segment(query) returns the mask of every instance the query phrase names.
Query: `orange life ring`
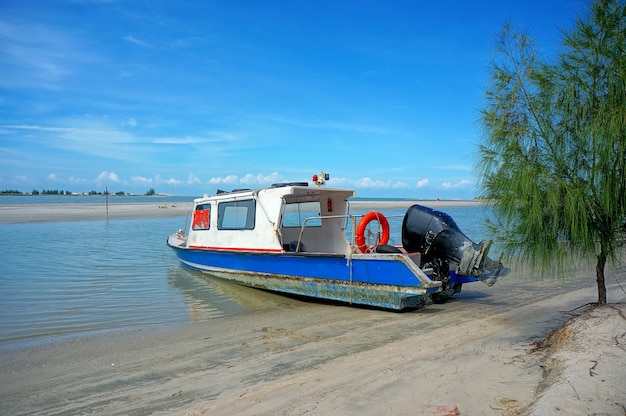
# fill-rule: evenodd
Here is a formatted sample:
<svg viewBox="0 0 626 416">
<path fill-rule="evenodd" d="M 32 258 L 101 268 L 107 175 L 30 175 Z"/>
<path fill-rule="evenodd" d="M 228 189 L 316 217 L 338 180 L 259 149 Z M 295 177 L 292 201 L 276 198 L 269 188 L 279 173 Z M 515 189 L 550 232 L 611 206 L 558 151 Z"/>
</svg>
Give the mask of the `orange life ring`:
<svg viewBox="0 0 626 416">
<path fill-rule="evenodd" d="M 371 221 L 376 220 L 382 228 L 382 236 L 378 244 L 379 245 L 385 244 L 389 241 L 390 231 L 388 221 L 384 215 L 378 212 L 372 211 L 363 216 L 358 225 L 356 232 L 356 245 L 362 253 L 366 253 L 374 249 L 377 246 L 367 247 L 365 240 L 365 230 L 367 226 Z"/>
</svg>

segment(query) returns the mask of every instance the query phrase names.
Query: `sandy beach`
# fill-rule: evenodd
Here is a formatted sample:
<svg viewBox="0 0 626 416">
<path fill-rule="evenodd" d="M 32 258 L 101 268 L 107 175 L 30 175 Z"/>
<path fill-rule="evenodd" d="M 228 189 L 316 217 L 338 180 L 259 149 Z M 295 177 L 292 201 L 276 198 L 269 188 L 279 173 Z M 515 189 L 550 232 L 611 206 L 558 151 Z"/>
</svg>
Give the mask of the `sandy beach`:
<svg viewBox="0 0 626 416">
<path fill-rule="evenodd" d="M 185 216 L 193 209 L 193 203 L 189 202 L 166 203 L 158 202 L 126 203 L 109 203 L 107 207 L 104 203 L 69 203 L 47 204 L 0 204 L 0 223 L 14 223 L 52 221 L 90 220 L 103 219 L 164 217 Z M 448 200 L 434 201 L 430 200 L 420 201 L 415 200 L 397 201 L 375 201 L 357 200 L 350 203 L 352 209 L 378 209 L 405 208 L 417 203 L 434 208 L 458 206 L 473 206 L 485 204 L 479 200 Z"/>
<path fill-rule="evenodd" d="M 312 302 L 289 302 L 283 308 L 189 325 L 101 335 L 2 351 L 0 370 L 0 413 L 16 415 L 44 414 L 169 415 L 381 415 L 436 415 L 440 406 L 456 406 L 460 415 L 585 415 L 596 414 L 623 415 L 626 393 L 623 388 L 626 377 L 626 307 L 623 303 L 589 311 L 578 309 L 594 296 L 590 287 L 541 283 L 525 293 L 529 280 L 502 283 L 499 288 L 470 290 L 453 301 L 412 312 L 399 313 Z M 547 334 L 565 323 L 569 322 L 553 344 L 538 348 Z M 616 285 L 610 285 L 609 294 L 611 301 L 625 298 Z M 623 280 L 626 275 L 622 270 L 617 276 Z"/>
<path fill-rule="evenodd" d="M 0 414 L 23 415 L 37 414 L 176 415 L 442 415 L 444 405 L 452 415 L 626 415 L 626 320 L 626 266 L 607 270 L 608 306 L 600 308 L 585 306 L 597 299 L 592 267 L 566 279 L 542 280 L 523 270 L 515 270 L 490 289 L 479 283 L 468 285 L 452 301 L 402 313 L 289 298 L 269 294 L 282 307 L 190 324 L 78 337 L 34 346 L 3 349 L 0 364 Z M 77 207 L 2 207 L 0 214 L 3 223 L 48 220 L 101 218 L 101 206 L 85 208 Z M 110 208 L 110 218 L 186 215 L 191 205 L 124 204 Z M 237 287 L 240 296 L 254 302 L 256 290 Z"/>
<path fill-rule="evenodd" d="M 48 204 L 0 204 L 0 223 L 14 223 L 56 221 L 91 220 L 108 219 L 167 217 L 184 216 L 192 210 L 193 203 L 177 203 L 147 202 L 145 203 L 111 203 L 107 206 L 103 203 L 70 203 Z"/>
</svg>

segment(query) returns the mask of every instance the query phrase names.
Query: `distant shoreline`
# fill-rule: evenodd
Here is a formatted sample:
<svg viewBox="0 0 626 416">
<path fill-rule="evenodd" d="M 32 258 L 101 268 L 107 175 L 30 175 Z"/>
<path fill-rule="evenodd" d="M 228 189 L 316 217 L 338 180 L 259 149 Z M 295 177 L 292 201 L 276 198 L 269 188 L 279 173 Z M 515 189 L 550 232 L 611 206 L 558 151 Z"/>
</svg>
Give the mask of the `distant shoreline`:
<svg viewBox="0 0 626 416">
<path fill-rule="evenodd" d="M 154 202 L 122 203 L 108 202 L 108 210 L 106 203 L 61 203 L 39 204 L 0 204 L 0 224 L 57 221 L 94 220 L 103 219 L 144 218 L 167 217 L 185 216 L 193 208 L 193 203 L 176 202 L 178 203 Z"/>
<path fill-rule="evenodd" d="M 436 200 L 426 199 L 422 200 L 418 199 L 394 200 L 377 200 L 358 199 L 354 200 L 350 200 L 350 207 L 357 209 L 382 209 L 386 208 L 390 209 L 399 208 L 407 208 L 413 205 L 417 204 L 433 208 L 453 207 L 480 206 L 487 205 L 489 201 L 474 199 L 464 199 Z"/>
<path fill-rule="evenodd" d="M 39 204 L 0 204 L 0 224 L 58 221 L 93 220 L 100 219 L 145 218 L 186 216 L 193 208 L 193 202 L 156 202 L 118 203 L 109 201 L 108 205 L 102 202 L 96 203 L 61 203 Z M 419 204 L 433 208 L 486 205 L 487 201 L 479 200 L 372 200 L 359 199 L 350 201 L 350 208 L 362 210 L 373 209 L 386 209 L 407 208 L 412 205 Z"/>
</svg>

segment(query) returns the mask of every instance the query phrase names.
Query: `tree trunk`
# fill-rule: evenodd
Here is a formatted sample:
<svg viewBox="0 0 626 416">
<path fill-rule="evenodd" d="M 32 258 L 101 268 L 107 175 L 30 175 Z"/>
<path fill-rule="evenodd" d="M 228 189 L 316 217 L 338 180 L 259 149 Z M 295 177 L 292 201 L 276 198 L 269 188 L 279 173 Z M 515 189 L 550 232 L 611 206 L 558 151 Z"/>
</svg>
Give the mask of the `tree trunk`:
<svg viewBox="0 0 626 416">
<path fill-rule="evenodd" d="M 597 257 L 596 274 L 596 278 L 598 293 L 598 305 L 606 305 L 607 301 L 606 292 L 605 277 L 604 273 L 606 262 L 607 257 L 603 247 L 602 247 Z"/>
</svg>

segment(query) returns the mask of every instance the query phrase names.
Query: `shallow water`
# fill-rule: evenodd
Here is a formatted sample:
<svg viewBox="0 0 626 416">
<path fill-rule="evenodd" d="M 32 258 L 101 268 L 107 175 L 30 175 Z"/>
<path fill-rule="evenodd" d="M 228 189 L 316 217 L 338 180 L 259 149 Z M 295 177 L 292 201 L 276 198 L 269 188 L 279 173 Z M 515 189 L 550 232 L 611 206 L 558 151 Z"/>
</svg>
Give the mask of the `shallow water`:
<svg viewBox="0 0 626 416">
<path fill-rule="evenodd" d="M 0 272 L 0 345 L 30 340 L 39 340 L 98 331 L 115 330 L 187 322 L 235 314 L 247 310 L 244 302 L 238 301 L 236 293 L 229 293 L 228 284 L 218 285 L 195 272 L 182 268 L 172 252 L 165 244 L 166 236 L 184 225 L 184 218 L 159 218 L 155 219 L 6 224 L 1 226 L 0 258 L 2 266 Z M 235 292 L 245 289 L 236 287 Z"/>
<path fill-rule="evenodd" d="M 280 307 L 298 301 L 291 298 L 239 286 L 182 267 L 172 251 L 166 245 L 166 236 L 184 226 L 185 217 L 161 218 L 5 224 L 0 224 L 0 348 L 106 331 L 130 330 L 157 325 L 183 324 L 263 309 Z M 474 241 L 484 238 L 483 220 L 486 210 L 482 207 L 456 207 L 443 210 L 453 217 L 461 229 Z M 380 210 L 390 217 L 391 229 L 398 228 L 403 218 L 394 215 L 404 213 L 406 209 Z M 392 235 L 391 244 L 402 244 L 398 232 Z"/>
</svg>

